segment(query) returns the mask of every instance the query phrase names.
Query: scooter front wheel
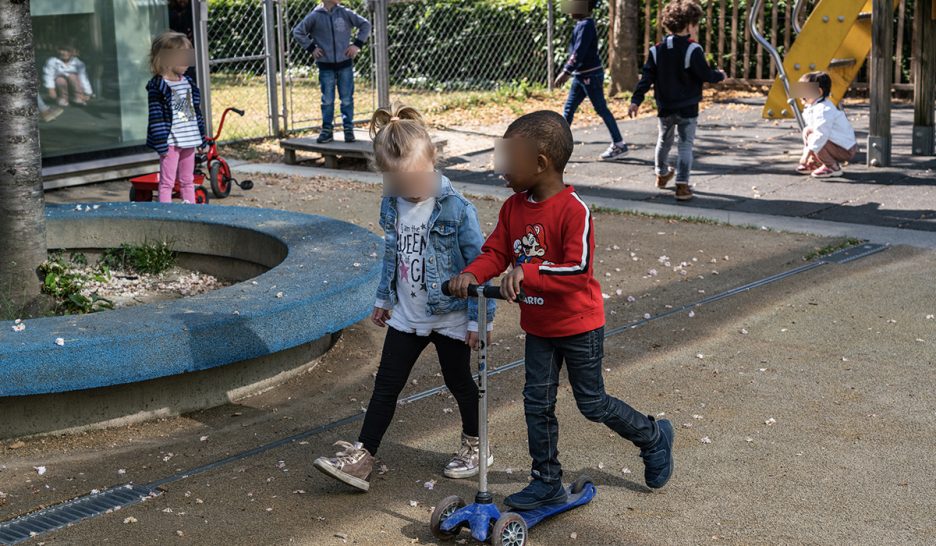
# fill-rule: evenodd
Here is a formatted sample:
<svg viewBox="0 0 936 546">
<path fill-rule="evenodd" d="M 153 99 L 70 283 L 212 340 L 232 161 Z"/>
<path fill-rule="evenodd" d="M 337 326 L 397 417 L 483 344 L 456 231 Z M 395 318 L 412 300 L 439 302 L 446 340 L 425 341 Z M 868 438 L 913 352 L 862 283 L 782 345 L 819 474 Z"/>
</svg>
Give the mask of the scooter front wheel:
<svg viewBox="0 0 936 546">
<path fill-rule="evenodd" d="M 432 513 L 430 523 L 430 529 L 434 537 L 440 540 L 445 541 L 452 540 L 457 536 L 459 529 L 457 528 L 452 532 L 446 532 L 441 529 L 443 522 L 455 512 L 466 505 L 464 500 L 460 497 L 456 496 L 450 496 L 445 498 L 439 503 L 436 506 Z"/>
<path fill-rule="evenodd" d="M 519 514 L 512 512 L 507 512 L 500 517 L 495 524 L 492 532 L 491 539 L 493 546 L 525 546 L 527 542 L 528 532 L 528 528 L 526 522 Z"/>
</svg>

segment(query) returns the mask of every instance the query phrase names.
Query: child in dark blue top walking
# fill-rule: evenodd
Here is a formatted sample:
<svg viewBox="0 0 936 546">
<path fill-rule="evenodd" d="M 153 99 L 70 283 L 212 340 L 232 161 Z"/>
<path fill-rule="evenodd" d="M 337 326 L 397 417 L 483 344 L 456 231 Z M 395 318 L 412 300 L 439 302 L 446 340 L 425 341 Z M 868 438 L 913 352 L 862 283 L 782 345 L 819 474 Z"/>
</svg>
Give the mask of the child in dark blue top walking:
<svg viewBox="0 0 936 546">
<path fill-rule="evenodd" d="M 601 159 L 608 160 L 616 158 L 626 153 L 628 148 L 621 135 L 614 117 L 608 107 L 604 94 L 604 71 L 598 51 L 599 42 L 595 22 L 591 15 L 599 0 L 587 0 L 587 11 L 580 11 L 586 2 L 569 2 L 570 15 L 577 21 L 573 31 L 572 41 L 569 48 L 569 59 L 555 82 L 556 87 L 562 87 L 571 77 L 572 83 L 564 108 L 563 116 L 570 125 L 578 108 L 586 97 L 590 100 L 596 112 L 602 119 L 610 132 L 611 144 L 607 150 L 600 155 Z"/>
<path fill-rule="evenodd" d="M 676 181 L 675 199 L 679 201 L 687 201 L 694 197 L 689 185 L 689 177 L 693 159 L 693 147 L 704 83 L 718 83 L 725 79 L 725 72 L 711 68 L 708 64 L 701 46 L 692 39 L 697 35 L 703 10 L 695 0 L 675 0 L 666 5 L 662 14 L 662 24 L 671 33 L 661 42 L 651 47 L 641 78 L 636 87 L 628 113 L 631 118 L 635 117 L 647 92 L 653 87 L 658 110 L 659 132 L 655 153 L 656 185 L 661 191 L 675 175 Z M 677 133 L 679 138 L 678 147 L 678 156 L 675 172 L 669 165 L 669 153 Z"/>
</svg>

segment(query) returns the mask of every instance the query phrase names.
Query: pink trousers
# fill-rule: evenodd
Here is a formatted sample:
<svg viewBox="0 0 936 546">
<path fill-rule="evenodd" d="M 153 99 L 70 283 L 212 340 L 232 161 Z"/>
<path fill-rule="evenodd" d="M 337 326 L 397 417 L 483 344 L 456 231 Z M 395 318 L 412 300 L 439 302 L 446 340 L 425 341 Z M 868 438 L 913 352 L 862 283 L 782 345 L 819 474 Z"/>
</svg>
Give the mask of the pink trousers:
<svg viewBox="0 0 936 546">
<path fill-rule="evenodd" d="M 170 146 L 167 154 L 160 157 L 160 169 L 158 199 L 162 203 L 172 202 L 172 197 L 175 181 L 179 181 L 180 191 L 183 201 L 190 203 L 195 203 L 194 184 L 195 148 L 181 148 Z"/>
</svg>

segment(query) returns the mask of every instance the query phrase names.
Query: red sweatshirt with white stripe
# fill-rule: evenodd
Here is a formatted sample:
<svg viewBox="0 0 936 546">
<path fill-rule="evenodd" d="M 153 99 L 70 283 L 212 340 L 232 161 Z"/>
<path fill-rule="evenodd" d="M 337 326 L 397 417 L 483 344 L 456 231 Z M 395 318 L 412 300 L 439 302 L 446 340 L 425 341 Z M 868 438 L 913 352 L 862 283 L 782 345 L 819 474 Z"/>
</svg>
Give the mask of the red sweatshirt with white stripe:
<svg viewBox="0 0 936 546">
<path fill-rule="evenodd" d="M 502 273 L 510 265 L 523 268 L 524 278 L 522 285 L 527 297 L 521 304 L 521 327 L 528 333 L 542 337 L 562 337 L 580 334 L 604 326 L 605 320 L 600 284 L 593 275 L 594 233 L 592 217 L 588 208 L 570 185 L 561 192 L 542 202 L 531 202 L 527 192 L 514 194 L 502 206 L 496 227 L 483 246 L 482 252 L 463 272 L 473 274 L 481 284 Z"/>
</svg>

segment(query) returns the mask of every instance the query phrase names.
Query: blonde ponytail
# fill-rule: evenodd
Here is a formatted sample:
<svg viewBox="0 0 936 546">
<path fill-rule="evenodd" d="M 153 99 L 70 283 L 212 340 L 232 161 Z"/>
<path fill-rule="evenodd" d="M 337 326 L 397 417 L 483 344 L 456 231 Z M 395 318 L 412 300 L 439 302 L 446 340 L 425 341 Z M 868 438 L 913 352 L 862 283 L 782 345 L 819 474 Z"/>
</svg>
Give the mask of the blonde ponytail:
<svg viewBox="0 0 936 546">
<path fill-rule="evenodd" d="M 436 159 L 435 148 L 421 114 L 414 108 L 396 103 L 389 108 L 380 108 L 373 115 L 370 126 L 370 134 L 373 139 L 375 166 L 378 171 L 400 171 L 409 161 L 421 156 L 434 164 Z"/>
</svg>

